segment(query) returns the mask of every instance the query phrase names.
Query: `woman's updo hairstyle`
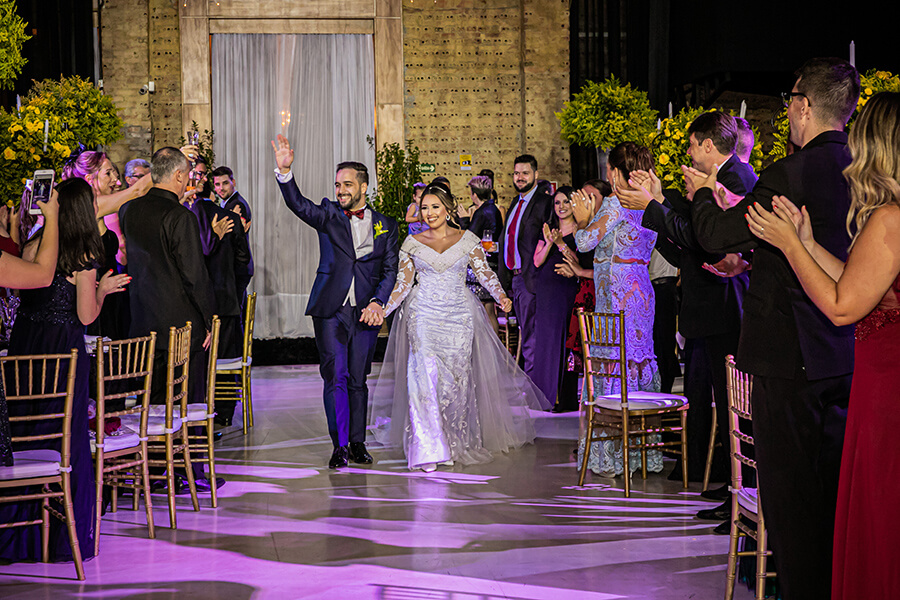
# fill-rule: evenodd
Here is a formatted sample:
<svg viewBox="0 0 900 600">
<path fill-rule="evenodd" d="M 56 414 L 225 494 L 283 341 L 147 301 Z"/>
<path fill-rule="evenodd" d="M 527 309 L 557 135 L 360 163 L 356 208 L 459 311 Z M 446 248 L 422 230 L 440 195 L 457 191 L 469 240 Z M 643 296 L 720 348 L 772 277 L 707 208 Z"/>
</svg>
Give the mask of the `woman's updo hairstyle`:
<svg viewBox="0 0 900 600">
<path fill-rule="evenodd" d="M 627 182 L 632 171 L 638 170 L 649 171 L 653 170 L 653 157 L 650 149 L 630 141 L 617 144 L 609 153 L 608 162 L 609 166 L 616 168 L 621 172 L 624 178 L 625 182 Z"/>
<path fill-rule="evenodd" d="M 449 190 L 449 186 L 440 181 L 434 181 L 426 187 L 422 195 L 423 200 L 427 195 L 432 195 L 438 198 L 443 205 L 447 213 L 450 218 L 448 222 L 454 226 L 458 226 L 457 207 L 457 203 Z"/>
</svg>

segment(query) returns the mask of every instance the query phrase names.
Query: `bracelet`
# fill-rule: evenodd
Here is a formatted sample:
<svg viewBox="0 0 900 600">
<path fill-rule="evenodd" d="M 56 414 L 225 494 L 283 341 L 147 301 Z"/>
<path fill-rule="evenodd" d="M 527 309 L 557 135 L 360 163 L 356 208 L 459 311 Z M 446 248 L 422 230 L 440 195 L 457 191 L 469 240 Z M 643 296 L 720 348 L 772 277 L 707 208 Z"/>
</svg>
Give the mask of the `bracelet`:
<svg viewBox="0 0 900 600">
<path fill-rule="evenodd" d="M 371 303 L 375 303 L 377 304 L 383 309 L 385 305 L 386 304 L 379 299 L 374 297 L 372 298 L 371 298 L 369 302 Z"/>
</svg>

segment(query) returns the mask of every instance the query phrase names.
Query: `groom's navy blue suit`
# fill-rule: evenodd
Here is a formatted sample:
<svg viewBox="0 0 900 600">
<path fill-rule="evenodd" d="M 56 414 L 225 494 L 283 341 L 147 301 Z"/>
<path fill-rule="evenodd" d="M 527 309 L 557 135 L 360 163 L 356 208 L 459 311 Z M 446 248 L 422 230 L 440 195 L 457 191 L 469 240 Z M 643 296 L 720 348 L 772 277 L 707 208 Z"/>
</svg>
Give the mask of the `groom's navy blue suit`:
<svg viewBox="0 0 900 600">
<path fill-rule="evenodd" d="M 365 441 L 368 392 L 366 380 L 370 370 L 379 327 L 371 327 L 359 321 L 361 312 L 374 298 L 386 305 L 395 283 L 399 265 L 398 228 L 396 221 L 371 209 L 372 221 L 373 250 L 357 259 L 349 218 L 337 203 L 324 198 L 318 205 L 302 195 L 295 181 L 292 179 L 279 185 L 288 208 L 302 220 L 318 231 L 320 260 L 306 312 L 313 318 L 317 345 L 320 357 L 320 372 L 324 381 L 324 402 L 330 436 L 335 447 Z M 355 306 L 346 300 L 353 281 Z"/>
</svg>

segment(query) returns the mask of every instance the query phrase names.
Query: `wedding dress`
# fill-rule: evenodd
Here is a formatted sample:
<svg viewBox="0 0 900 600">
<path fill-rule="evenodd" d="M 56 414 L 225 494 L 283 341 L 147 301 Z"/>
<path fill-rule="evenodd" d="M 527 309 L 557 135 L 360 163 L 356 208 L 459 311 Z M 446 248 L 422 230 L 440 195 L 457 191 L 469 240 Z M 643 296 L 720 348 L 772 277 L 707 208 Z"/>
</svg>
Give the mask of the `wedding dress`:
<svg viewBox="0 0 900 600">
<path fill-rule="evenodd" d="M 465 284 L 467 266 L 471 266 L 482 285 L 499 301 L 504 291 L 488 265 L 480 240 L 470 232 L 466 232 L 453 246 L 440 253 L 409 235 L 400 249 L 400 268 L 396 284 L 385 311 L 386 315 L 400 307 L 394 319 L 384 363 L 373 396 L 372 414 L 376 440 L 404 450 L 410 468 L 432 470 L 436 464 L 472 464 L 490 461 L 495 454 L 533 442 L 535 435 L 533 419 L 528 411 L 549 408 L 549 403 L 515 362 L 489 325 L 483 307 Z"/>
</svg>

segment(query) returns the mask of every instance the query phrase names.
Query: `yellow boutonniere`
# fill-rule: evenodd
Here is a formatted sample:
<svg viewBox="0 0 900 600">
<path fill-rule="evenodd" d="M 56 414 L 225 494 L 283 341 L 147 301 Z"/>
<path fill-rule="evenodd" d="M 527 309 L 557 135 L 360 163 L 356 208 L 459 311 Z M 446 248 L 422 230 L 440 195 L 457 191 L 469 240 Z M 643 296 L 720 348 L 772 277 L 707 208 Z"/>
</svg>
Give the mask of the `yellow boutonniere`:
<svg viewBox="0 0 900 600">
<path fill-rule="evenodd" d="M 372 239 L 376 238 L 385 233 L 387 233 L 387 231 L 383 226 L 382 222 L 380 221 L 379 221 L 375 223 L 374 230 L 374 238 Z"/>
</svg>

